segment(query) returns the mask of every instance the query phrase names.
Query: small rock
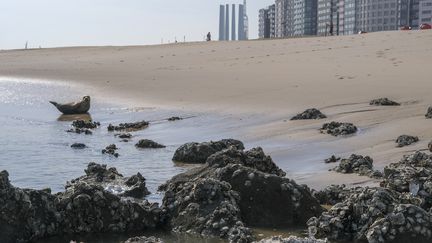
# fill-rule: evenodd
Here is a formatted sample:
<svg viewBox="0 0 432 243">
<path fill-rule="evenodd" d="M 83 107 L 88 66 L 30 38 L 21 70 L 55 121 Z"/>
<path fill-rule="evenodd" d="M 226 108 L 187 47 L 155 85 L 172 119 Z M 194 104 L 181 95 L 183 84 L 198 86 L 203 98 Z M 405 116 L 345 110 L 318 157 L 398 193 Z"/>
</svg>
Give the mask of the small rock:
<svg viewBox="0 0 432 243">
<path fill-rule="evenodd" d="M 419 141 L 419 138 L 415 136 L 403 135 L 402 135 L 397 138 L 396 143 L 398 144 L 397 147 L 402 147 L 410 145 Z"/>
<path fill-rule="evenodd" d="M 341 159 L 340 157 L 335 157 L 337 156 L 333 155 L 329 158 L 327 159 L 325 159 L 325 163 L 335 163 Z"/>
<path fill-rule="evenodd" d="M 93 133 L 90 129 L 80 128 L 73 128 L 66 131 L 69 133 L 75 133 L 79 134 L 92 135 Z"/>
<path fill-rule="evenodd" d="M 432 152 L 432 140 L 430 143 L 429 141 L 428 147 L 430 152 Z"/>
<path fill-rule="evenodd" d="M 86 145 L 82 143 L 75 143 L 71 145 L 71 148 L 78 149 L 82 149 L 86 148 Z"/>
<path fill-rule="evenodd" d="M 313 109 L 308 109 L 303 112 L 299 114 L 290 119 L 293 120 L 300 120 L 317 119 L 323 119 L 328 118 L 322 112 L 315 108 L 311 108 Z"/>
<path fill-rule="evenodd" d="M 82 128 L 90 129 L 94 129 L 100 126 L 100 124 L 99 122 L 95 122 L 84 120 L 76 120 L 72 122 L 72 126 L 79 129 L 84 129 Z"/>
<path fill-rule="evenodd" d="M 371 101 L 370 100 L 370 105 L 381 106 L 400 106 L 400 103 L 398 103 L 394 101 L 390 100 L 387 98 L 378 98 L 380 99 L 375 99 Z"/>
<path fill-rule="evenodd" d="M 364 156 L 352 154 L 348 159 L 342 159 L 339 165 L 335 168 L 333 169 L 337 172 L 346 174 L 355 173 L 356 173 L 362 176 L 368 176 L 374 178 L 380 178 L 382 177 L 382 173 L 378 171 L 374 171 L 373 168 L 373 159 L 368 156 L 362 157 Z"/>
<path fill-rule="evenodd" d="M 167 119 L 169 121 L 174 121 L 183 120 L 183 118 L 174 116 Z"/>
<path fill-rule="evenodd" d="M 120 133 L 122 134 L 117 134 L 114 136 L 118 137 L 122 139 L 130 139 L 132 138 L 132 134 L 128 133 Z"/>
<path fill-rule="evenodd" d="M 149 237 L 142 236 L 138 237 L 134 237 L 130 238 L 123 243 L 163 243 L 165 242 L 160 239 L 161 238 L 157 238 L 153 236 Z"/>
<path fill-rule="evenodd" d="M 108 154 L 113 156 L 117 158 L 119 155 L 116 151 L 117 149 L 118 151 L 118 149 L 115 144 L 110 144 L 112 145 L 109 145 L 104 149 L 102 151 L 103 154 Z"/>
<path fill-rule="evenodd" d="M 135 146 L 138 148 L 164 148 L 167 147 L 163 145 L 155 142 L 151 140 L 147 139 L 143 139 L 139 141 Z"/>
<path fill-rule="evenodd" d="M 145 121 L 139 121 L 141 122 L 129 123 L 122 123 L 117 126 L 110 124 L 109 123 L 108 130 L 109 131 L 135 131 L 144 129 L 148 127 L 149 126 L 149 122 Z"/>
</svg>

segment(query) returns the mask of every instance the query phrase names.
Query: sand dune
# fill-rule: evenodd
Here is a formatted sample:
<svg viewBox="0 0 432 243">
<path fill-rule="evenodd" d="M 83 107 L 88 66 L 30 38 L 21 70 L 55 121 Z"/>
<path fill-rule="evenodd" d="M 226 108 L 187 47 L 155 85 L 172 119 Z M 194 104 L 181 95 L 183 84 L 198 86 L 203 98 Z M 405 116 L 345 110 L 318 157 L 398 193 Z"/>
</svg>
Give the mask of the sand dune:
<svg viewBox="0 0 432 243">
<path fill-rule="evenodd" d="M 409 31 L 405 32 L 385 32 L 351 36 L 234 42 L 191 43 L 154 46 L 109 47 L 85 47 L 7 51 L 0 52 L 0 76 L 53 79 L 86 85 L 89 94 L 113 98 L 135 105 L 164 106 L 201 111 L 262 114 L 265 118 L 259 123 L 242 128 L 244 139 L 257 143 L 277 143 L 281 146 L 268 146 L 273 156 L 286 165 L 284 169 L 295 168 L 293 153 L 313 153 L 310 148 L 319 148 L 311 163 L 317 163 L 333 153 L 345 155 L 353 152 L 373 156 L 379 170 L 390 162 L 397 160 L 404 154 L 417 149 L 425 149 L 432 138 L 432 120 L 424 120 L 424 115 L 432 100 L 430 93 L 432 89 L 432 31 Z M 310 107 L 320 108 L 331 120 L 353 122 L 361 128 L 358 135 L 347 138 L 335 138 L 316 132 L 324 121 L 288 121 L 291 116 Z M 292 173 L 299 181 L 309 183 L 316 187 L 323 186 L 322 179 L 327 176 L 327 183 L 346 182 L 365 182 L 369 179 L 352 176 L 328 177 L 328 165 L 320 165 L 323 173 Z M 421 141 L 415 145 L 403 148 L 395 148 L 394 140 L 401 134 L 419 135 Z M 369 99 L 387 97 L 402 103 L 402 107 L 373 107 L 368 105 Z M 303 142 L 303 146 L 291 147 L 283 145 L 293 140 Z"/>
</svg>

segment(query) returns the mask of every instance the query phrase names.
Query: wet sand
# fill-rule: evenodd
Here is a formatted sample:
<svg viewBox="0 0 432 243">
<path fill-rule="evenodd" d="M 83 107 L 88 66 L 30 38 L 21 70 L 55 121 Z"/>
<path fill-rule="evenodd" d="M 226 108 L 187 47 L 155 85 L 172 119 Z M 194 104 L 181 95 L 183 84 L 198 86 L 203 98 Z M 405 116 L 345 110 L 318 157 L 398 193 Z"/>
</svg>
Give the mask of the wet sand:
<svg viewBox="0 0 432 243">
<path fill-rule="evenodd" d="M 260 41 L 197 43 L 155 46 L 111 47 L 86 47 L 7 51 L 0 52 L 0 76 L 48 79 L 67 84 L 99 99 L 132 107 L 150 107 L 186 112 L 195 112 L 229 118 L 238 121 L 231 123 L 217 123 L 207 122 L 200 124 L 216 131 L 223 128 L 225 137 L 235 136 L 245 141 L 247 147 L 262 146 L 287 173 L 289 177 L 315 188 L 320 188 L 333 183 L 344 183 L 353 185 L 375 183 L 368 178 L 351 175 L 341 175 L 328 171 L 333 165 L 324 165 L 323 160 L 334 154 L 345 157 L 353 153 L 368 155 L 374 159 L 376 168 L 381 169 L 390 162 L 399 160 L 402 155 L 418 149 L 425 149 L 432 138 L 432 121 L 423 117 L 432 100 L 430 93 L 432 86 L 429 69 L 432 59 L 432 31 L 410 31 L 406 32 L 385 32 L 351 36 Z M 318 129 L 324 122 L 333 121 L 354 122 L 361 130 L 354 136 L 339 138 L 319 133 Z M 311 121 L 288 121 L 293 115 L 311 107 L 317 107 L 330 118 L 325 120 Z M 404 148 L 396 148 L 395 139 L 402 134 L 419 136 L 421 142 Z M 401 107 L 376 107 L 367 105 L 370 99 L 387 97 L 402 103 Z"/>
</svg>

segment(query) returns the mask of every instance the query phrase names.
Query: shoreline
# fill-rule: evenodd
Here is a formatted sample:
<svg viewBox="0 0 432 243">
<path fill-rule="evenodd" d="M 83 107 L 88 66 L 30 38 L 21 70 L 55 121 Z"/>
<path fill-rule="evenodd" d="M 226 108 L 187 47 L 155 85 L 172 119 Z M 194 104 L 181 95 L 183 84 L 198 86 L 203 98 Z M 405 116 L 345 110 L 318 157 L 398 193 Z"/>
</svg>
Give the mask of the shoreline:
<svg viewBox="0 0 432 243">
<path fill-rule="evenodd" d="M 0 52 L 0 61 L 5 64 L 0 67 L 0 76 L 5 77 L 41 79 L 74 87 L 114 104 L 123 104 L 128 107 L 148 107 L 224 115 L 231 115 L 240 119 L 237 128 L 248 143 L 257 146 L 263 146 L 268 153 L 277 155 L 275 161 L 290 173 L 290 166 L 296 159 L 305 160 L 298 154 L 309 153 L 308 145 L 316 152 L 315 158 L 307 160 L 311 167 L 318 166 L 326 171 L 330 168 L 320 164 L 334 153 L 345 158 L 354 153 L 371 156 L 375 161 L 375 165 L 379 170 L 391 162 L 397 162 L 402 155 L 412 151 L 424 149 L 432 136 L 429 122 L 423 118 L 427 108 L 432 102 L 429 92 L 432 87 L 427 69 L 428 63 L 432 63 L 432 48 L 422 48 L 432 40 L 432 31 L 405 32 L 393 31 L 354 36 L 322 37 L 298 39 L 260 40 L 250 42 L 227 42 L 193 43 L 184 45 L 112 47 L 83 47 L 44 49 L 30 52 L 20 51 Z M 325 121 L 352 122 L 361 129 L 355 137 L 337 138 L 327 135 L 320 134 L 318 130 Z M 312 121 L 288 121 L 294 115 L 314 106 L 328 115 L 329 119 Z M 395 148 L 394 140 L 401 134 L 420 136 L 420 143 L 404 148 Z M 387 97 L 402 103 L 401 107 L 371 107 L 368 103 L 372 98 Z M 353 177 L 342 178 L 341 183 L 353 181 Z M 297 179 L 304 183 L 304 176 L 300 175 Z M 354 184 L 365 179 L 356 178 Z M 323 172 L 323 178 L 331 174 Z"/>
</svg>

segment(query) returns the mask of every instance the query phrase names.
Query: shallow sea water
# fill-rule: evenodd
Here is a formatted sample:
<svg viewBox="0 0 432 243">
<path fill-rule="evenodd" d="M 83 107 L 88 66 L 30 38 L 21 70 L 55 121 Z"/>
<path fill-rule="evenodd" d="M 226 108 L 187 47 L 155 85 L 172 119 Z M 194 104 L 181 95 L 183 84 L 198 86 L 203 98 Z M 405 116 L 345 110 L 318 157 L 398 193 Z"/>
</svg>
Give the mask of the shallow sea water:
<svg viewBox="0 0 432 243">
<path fill-rule="evenodd" d="M 266 152 L 284 150 L 288 144 L 281 144 L 275 141 L 249 141 L 242 128 L 260 122 L 260 115 L 235 116 L 231 114 L 223 115 L 217 114 L 186 112 L 180 109 L 176 111 L 150 107 L 128 107 L 93 98 L 90 113 L 92 120 L 100 122 L 102 126 L 94 130 L 93 135 L 66 133 L 71 127 L 71 121 L 79 117 L 62 116 L 48 101 L 68 102 L 75 101 L 88 94 L 76 87 L 44 81 L 15 80 L 0 78 L 0 170 L 8 170 L 13 186 L 36 189 L 51 188 L 53 192 L 63 191 L 66 182 L 83 175 L 88 162 L 102 163 L 114 167 L 126 177 L 140 172 L 146 179 L 147 186 L 151 193 L 146 199 L 155 202 L 161 202 L 163 195 L 157 192 L 157 187 L 172 177 L 193 167 L 193 165 L 176 164 L 171 161 L 174 152 L 181 144 L 194 141 L 198 142 L 228 138 L 243 139 L 247 148 L 263 146 Z M 142 131 L 132 132 L 133 137 L 130 142 L 122 142 L 111 132 L 106 131 L 109 123 L 116 124 L 127 122 L 134 122 L 142 120 L 150 121 L 150 126 Z M 72 239 L 87 242 L 120 242 L 133 235 L 122 235 L 99 234 L 88 236 L 66 236 L 49 239 L 40 242 L 68 242 Z M 285 157 L 276 155 L 273 157 L 280 167 L 288 172 L 301 165 L 306 172 L 314 166 L 305 166 L 305 161 L 313 161 L 313 156 L 301 153 L 291 155 L 289 160 Z M 155 235 L 162 238 L 167 242 L 209 242 L 225 242 L 218 239 L 203 239 L 199 237 L 162 232 L 150 232 L 146 235 Z M 140 150 L 135 148 L 135 143 L 144 138 L 153 140 L 168 146 L 163 149 Z M 101 149 L 112 143 L 117 145 L 120 156 L 116 158 L 101 154 Z M 70 145 L 77 142 L 86 144 L 88 148 L 81 150 L 73 150 Z M 187 118 L 179 121 L 170 122 L 165 119 L 175 116 Z M 285 231 L 265 231 L 264 235 L 280 234 Z"/>
</svg>

